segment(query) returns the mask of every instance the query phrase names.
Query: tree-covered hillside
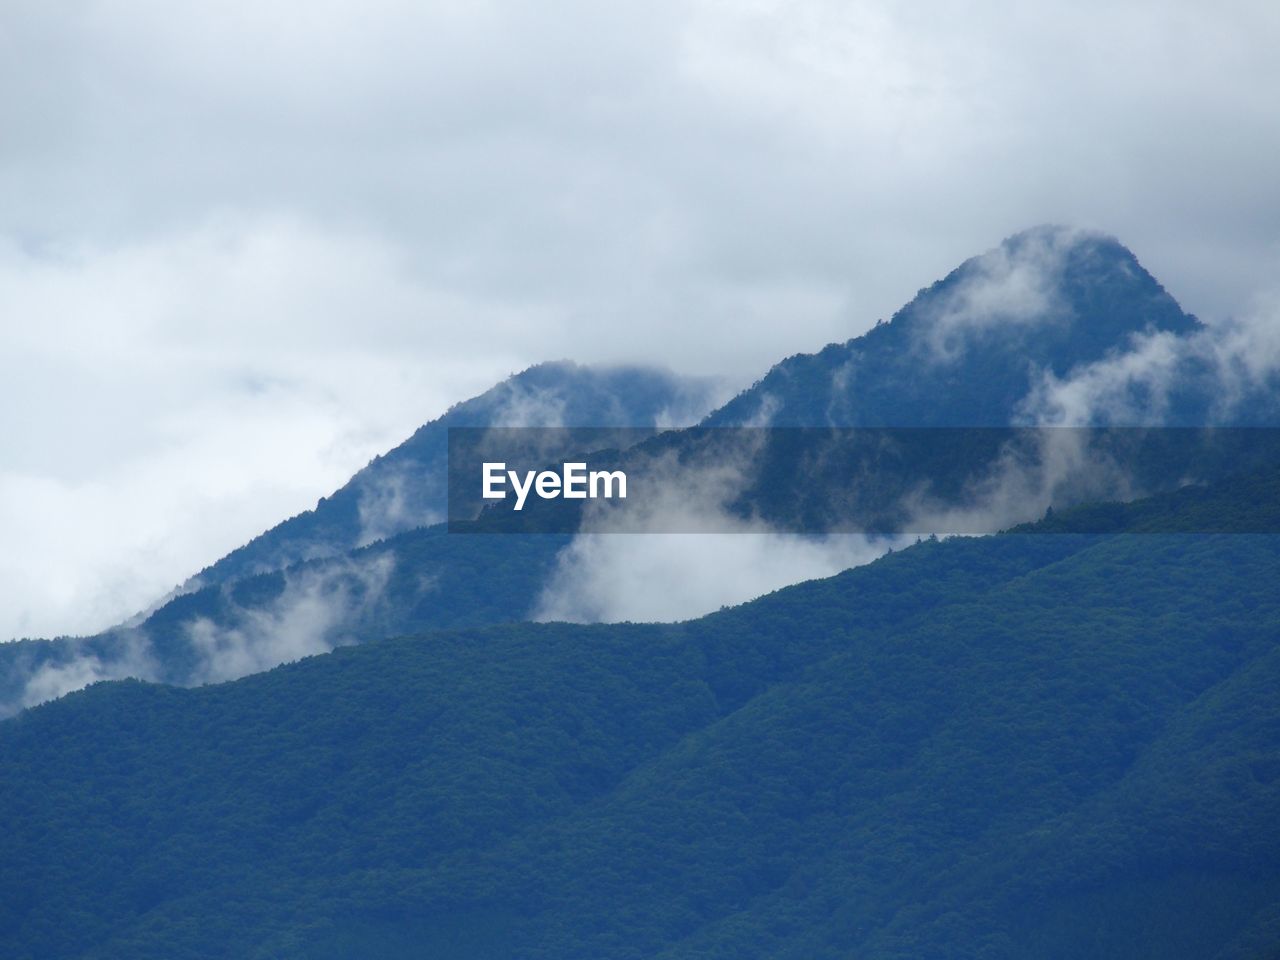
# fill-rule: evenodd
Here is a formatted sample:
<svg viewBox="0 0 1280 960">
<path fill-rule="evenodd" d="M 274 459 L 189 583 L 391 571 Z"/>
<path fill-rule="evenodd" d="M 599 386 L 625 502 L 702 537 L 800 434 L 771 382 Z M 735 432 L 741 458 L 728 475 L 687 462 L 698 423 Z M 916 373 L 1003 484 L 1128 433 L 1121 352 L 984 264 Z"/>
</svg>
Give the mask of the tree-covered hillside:
<svg viewBox="0 0 1280 960">
<path fill-rule="evenodd" d="M 1240 534 L 1049 534 L 1070 519 L 1055 517 L 1042 528 L 996 537 L 925 542 L 866 566 L 681 625 L 520 625 L 435 633 L 347 648 L 228 684 L 183 690 L 130 682 L 100 684 L 0 724 L 1 952 L 12 958 L 354 957 L 527 958 L 771 957 L 1272 958 L 1280 941 L 1280 536 Z M 1228 485 L 1197 492 L 1194 506 L 1245 530 L 1254 508 Z M 1169 499 L 1111 509 L 1116 531 L 1178 526 Z"/>
</svg>

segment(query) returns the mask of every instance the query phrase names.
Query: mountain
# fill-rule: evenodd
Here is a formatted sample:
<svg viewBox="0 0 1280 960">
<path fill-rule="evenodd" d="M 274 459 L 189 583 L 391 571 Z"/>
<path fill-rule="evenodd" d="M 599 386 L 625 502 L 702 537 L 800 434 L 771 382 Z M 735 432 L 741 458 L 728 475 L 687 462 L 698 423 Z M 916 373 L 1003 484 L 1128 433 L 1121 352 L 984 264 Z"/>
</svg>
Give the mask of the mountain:
<svg viewBox="0 0 1280 960">
<path fill-rule="evenodd" d="M 713 403 L 714 382 L 636 366 L 590 367 L 558 361 L 533 366 L 423 426 L 401 445 L 377 458 L 315 508 L 285 521 L 208 567 L 151 610 L 99 635 L 0 643 L 0 717 L 100 679 L 135 676 L 179 685 L 223 680 L 358 640 L 434 628 L 512 621 L 529 617 L 565 537 L 506 538 L 506 543 L 448 539 L 442 526 L 427 526 L 445 516 L 447 432 L 456 427 L 593 425 L 654 427 L 693 422 Z"/>
<path fill-rule="evenodd" d="M 339 556 L 395 534 L 440 523 L 447 514 L 447 441 L 450 428 L 501 427 L 670 427 L 695 422 L 713 403 L 715 386 L 711 380 L 676 376 L 666 371 L 634 366 L 590 367 L 563 361 L 540 364 L 514 375 L 483 394 L 456 405 L 384 455 L 378 456 L 314 509 L 292 517 L 227 555 L 193 577 L 184 591 L 291 566 L 302 561 Z"/>
<path fill-rule="evenodd" d="M 922 290 L 888 321 L 843 344 L 831 344 L 818 353 L 796 355 L 776 365 L 760 381 L 706 418 L 707 425 L 764 424 L 778 426 L 1003 426 L 1017 421 L 1023 404 L 1045 372 L 1060 377 L 1128 347 L 1135 336 L 1157 332 L 1189 337 L 1202 326 L 1182 309 L 1127 248 L 1108 235 L 1045 225 L 1016 234 L 985 254 L 967 260 L 941 280 Z"/>
<path fill-rule="evenodd" d="M 1186 337 L 1202 329 L 1118 241 L 1107 235 L 1043 225 L 1012 236 L 995 249 L 967 261 L 915 297 L 889 321 L 848 342 L 778 363 L 761 381 L 704 418 L 708 427 L 767 422 L 781 426 L 1003 426 L 1015 422 L 1037 379 L 1046 373 L 1061 376 L 1122 350 L 1138 335 L 1155 331 Z M 447 433 L 451 427 L 558 426 L 680 426 L 695 422 L 710 404 L 712 384 L 640 367 L 591 368 L 564 362 L 538 365 L 455 407 L 370 464 L 315 508 L 285 521 L 197 574 L 185 589 L 208 586 L 318 558 L 338 556 L 388 536 L 439 522 L 445 515 Z"/>
<path fill-rule="evenodd" d="M 1254 499 L 1280 504 L 1280 471 L 1197 490 L 1108 508 L 1116 535 L 1072 535 L 1070 514 L 1003 536 L 921 543 L 830 579 L 802 584 L 689 623 L 672 625 L 508 625 L 366 643 L 224 684 L 184 690 L 129 681 L 99 684 L 0 724 L 0 948 L 16 960 L 260 957 L 619 958 L 1103 958 L 1268 958 L 1280 943 L 1280 700 L 1280 537 L 1165 533 L 1186 509 L 1207 512 L 1229 530 L 1255 527 Z"/>
<path fill-rule="evenodd" d="M 314 509 L 286 521 L 201 572 L 182 591 L 135 623 L 89 638 L 0 645 L 0 716 L 99 679 L 134 676 L 183 684 L 225 679 L 344 644 L 423 630 L 513 621 L 530 618 L 567 542 L 562 536 L 503 536 L 499 542 L 445 536 L 442 527 L 419 526 L 443 514 L 443 460 L 449 427 L 511 424 L 644 425 L 691 422 L 708 402 L 707 386 L 637 369 L 594 370 L 567 364 L 546 364 L 526 371 L 425 426 L 398 448 L 377 459 Z M 1125 362 L 1154 337 L 1164 346 L 1197 344 L 1205 333 L 1117 240 L 1104 235 L 1042 226 L 1016 235 L 927 288 L 890 319 L 845 344 L 783 360 L 750 388 L 702 420 L 705 427 L 752 424 L 953 426 L 1037 422 L 1027 411 L 1045 383 Z M 1177 422 L 1214 423 L 1208 403 L 1187 400 L 1172 411 L 1143 394 L 1133 401 L 1147 420 L 1176 414 Z M 1187 346 L 1189 361 L 1172 372 L 1185 377 L 1189 397 L 1217 396 L 1206 384 L 1200 350 Z M 780 517 L 778 503 L 761 512 L 750 488 L 739 512 Z M 1045 504 L 1033 503 L 1034 511 L 1006 511 L 1001 526 L 1041 515 Z M 792 499 L 797 477 L 758 487 Z M 677 430 L 654 441 L 679 450 L 688 438 Z M 1275 405 L 1280 386 L 1266 394 Z"/>
</svg>

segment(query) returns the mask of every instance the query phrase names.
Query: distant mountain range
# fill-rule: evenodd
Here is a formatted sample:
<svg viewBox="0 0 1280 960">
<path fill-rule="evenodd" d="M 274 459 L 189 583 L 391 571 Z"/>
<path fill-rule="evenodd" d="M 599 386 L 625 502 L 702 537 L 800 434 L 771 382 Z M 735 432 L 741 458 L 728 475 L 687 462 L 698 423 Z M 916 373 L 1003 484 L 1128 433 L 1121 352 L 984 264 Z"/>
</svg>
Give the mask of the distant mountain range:
<svg viewBox="0 0 1280 960">
<path fill-rule="evenodd" d="M 679 426 L 699 420 L 704 427 L 755 425 L 960 426 L 1072 422 L 1271 423 L 1279 390 L 1273 382 L 1222 385 L 1231 370 L 1205 346 L 1206 328 L 1185 312 L 1118 241 L 1100 234 L 1044 226 L 1017 235 L 922 291 L 891 319 L 849 342 L 781 361 L 755 385 L 703 417 L 713 398 L 710 385 L 636 367 L 597 370 L 564 363 L 539 365 L 454 408 L 365 469 L 314 509 L 286 521 L 208 567 L 141 621 L 92 637 L 0 644 L 0 709 L 8 712 L 99 679 L 133 675 L 180 685 L 226 679 L 339 645 L 422 630 L 523 620 L 533 614 L 568 539 L 558 536 L 503 537 L 499 543 L 449 536 L 436 524 L 444 512 L 446 436 L 450 426 L 595 425 Z M 1154 372 L 1140 364 L 1154 343 L 1165 364 Z M 1098 400 L 1080 407 L 1082 392 Z"/>
</svg>

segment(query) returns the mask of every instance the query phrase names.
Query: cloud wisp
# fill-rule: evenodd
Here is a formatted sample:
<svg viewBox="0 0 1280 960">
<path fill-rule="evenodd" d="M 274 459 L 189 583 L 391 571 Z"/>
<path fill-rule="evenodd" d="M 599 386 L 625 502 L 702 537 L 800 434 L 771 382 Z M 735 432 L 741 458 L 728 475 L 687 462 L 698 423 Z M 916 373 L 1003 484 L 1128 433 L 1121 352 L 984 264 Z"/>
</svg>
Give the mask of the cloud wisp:
<svg viewBox="0 0 1280 960">
<path fill-rule="evenodd" d="M 14 688 L 9 699 L 0 700 L 0 717 L 6 717 L 21 710 L 62 696 L 101 681 L 131 678 L 150 680 L 157 678 L 161 672 L 144 634 L 136 631 L 123 631 L 114 637 L 109 650 L 91 650 L 82 642 L 74 641 L 55 658 L 43 659 L 33 664 L 23 658 L 5 660 L 6 686 Z"/>
<path fill-rule="evenodd" d="M 235 587 L 217 588 L 216 613 L 195 613 L 174 624 L 123 627 L 89 639 L 64 638 L 42 648 L 19 649 L 18 656 L 3 656 L 3 682 L 8 695 L 0 705 L 2 717 L 104 680 L 131 678 L 188 685 L 228 681 L 361 640 L 361 624 L 378 614 L 395 564 L 394 552 L 383 551 L 352 559 L 303 565 L 279 574 L 279 589 L 271 596 L 251 602 L 237 600 Z M 418 591 L 427 593 L 433 586 L 423 581 Z"/>
<path fill-rule="evenodd" d="M 183 628 L 199 662 L 189 682 L 201 683 L 231 680 L 357 641 L 352 628 L 379 603 L 395 563 L 394 553 L 384 552 L 360 562 L 353 561 L 285 572 L 282 593 L 265 607 L 236 606 L 229 618 L 218 621 L 208 617 L 194 617 Z"/>
<path fill-rule="evenodd" d="M 1017 245 L 1004 244 L 969 262 L 959 283 L 943 297 L 931 304 L 927 315 L 920 318 L 923 324 L 918 343 L 927 361 L 948 364 L 962 355 L 975 335 L 997 331 L 1005 335 L 1010 328 L 1070 321 L 1059 293 L 1068 255 L 1086 234 L 1075 228 L 1056 227 L 1035 230 L 1023 235 Z"/>
<path fill-rule="evenodd" d="M 1212 321 L 1186 337 L 1158 331 L 1134 335 L 1126 347 L 1097 362 L 1074 369 L 1061 378 L 1046 370 L 1020 409 L 1019 419 L 1030 424 L 1059 426 L 1114 425 L 1149 426 L 1183 421 L 1196 424 L 1253 426 L 1274 422 L 1278 414 L 1274 398 L 1280 380 L 1280 296 L 1262 296 L 1240 317 Z"/>
</svg>

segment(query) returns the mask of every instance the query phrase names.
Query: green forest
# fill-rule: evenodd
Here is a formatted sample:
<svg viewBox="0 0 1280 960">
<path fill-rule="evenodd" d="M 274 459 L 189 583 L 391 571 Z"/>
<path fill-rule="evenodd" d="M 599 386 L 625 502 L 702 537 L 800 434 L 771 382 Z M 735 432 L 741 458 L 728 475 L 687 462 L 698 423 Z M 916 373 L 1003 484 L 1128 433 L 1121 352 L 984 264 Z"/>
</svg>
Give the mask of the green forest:
<svg viewBox="0 0 1280 960">
<path fill-rule="evenodd" d="M 1180 515 L 1192 509 L 1230 529 L 1252 529 L 1278 481 L 1270 474 L 1107 509 L 1115 533 L 1072 534 L 1070 512 L 1001 536 L 925 541 L 829 579 L 804 583 L 698 620 L 672 625 L 519 624 L 432 632 L 344 648 L 230 683 L 184 690 L 132 681 L 98 684 L 0 723 L 1 949 L 12 960 L 76 958 L 593 958 L 1268 958 L 1280 934 L 1280 536 L 1240 533 L 1178 534 Z"/>
</svg>

